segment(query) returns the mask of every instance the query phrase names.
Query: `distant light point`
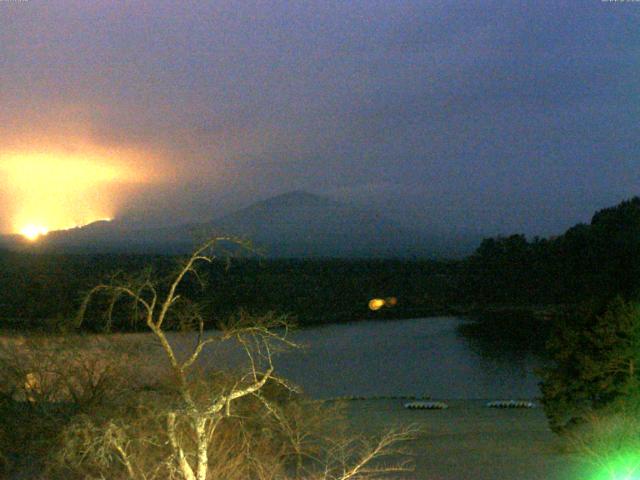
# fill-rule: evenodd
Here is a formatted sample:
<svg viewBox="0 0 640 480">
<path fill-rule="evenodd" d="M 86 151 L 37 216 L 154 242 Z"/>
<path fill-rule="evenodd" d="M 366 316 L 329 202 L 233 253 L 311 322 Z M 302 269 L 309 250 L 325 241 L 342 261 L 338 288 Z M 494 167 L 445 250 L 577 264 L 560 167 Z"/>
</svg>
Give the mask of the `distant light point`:
<svg viewBox="0 0 640 480">
<path fill-rule="evenodd" d="M 381 308 L 385 305 L 385 301 L 383 299 L 375 298 L 371 300 L 370 300 L 368 305 L 370 310 L 375 311 L 379 310 Z"/>
<path fill-rule="evenodd" d="M 384 299 L 378 298 L 374 298 L 369 301 L 368 306 L 370 310 L 375 311 L 379 310 L 383 307 L 391 308 L 397 305 L 398 301 L 396 297 L 388 297 Z"/>
</svg>

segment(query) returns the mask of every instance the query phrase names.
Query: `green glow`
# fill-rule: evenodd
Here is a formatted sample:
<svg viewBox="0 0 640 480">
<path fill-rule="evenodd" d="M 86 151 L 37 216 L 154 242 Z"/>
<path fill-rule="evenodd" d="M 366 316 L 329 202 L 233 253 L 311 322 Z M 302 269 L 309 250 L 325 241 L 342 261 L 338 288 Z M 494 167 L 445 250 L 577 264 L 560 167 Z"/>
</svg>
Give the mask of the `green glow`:
<svg viewBox="0 0 640 480">
<path fill-rule="evenodd" d="M 592 477 L 588 477 L 589 480 L 640 480 L 640 452 L 632 452 L 634 453 L 618 454 L 602 460 L 604 460 L 599 468 Z"/>
</svg>

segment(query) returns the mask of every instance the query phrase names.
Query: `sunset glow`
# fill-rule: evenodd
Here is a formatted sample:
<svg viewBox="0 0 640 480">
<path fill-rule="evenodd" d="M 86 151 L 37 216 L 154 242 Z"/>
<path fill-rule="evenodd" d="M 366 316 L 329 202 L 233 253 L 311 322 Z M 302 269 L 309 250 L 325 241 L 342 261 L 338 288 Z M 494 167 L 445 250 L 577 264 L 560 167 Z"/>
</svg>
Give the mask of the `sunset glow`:
<svg viewBox="0 0 640 480">
<path fill-rule="evenodd" d="M 128 184 L 146 182 L 145 177 L 126 163 L 133 157 L 127 152 L 118 152 L 118 157 L 96 148 L 76 151 L 16 152 L 0 155 L 0 172 L 8 199 L 7 211 L 10 224 L 8 228 L 33 242 L 50 231 L 73 228 L 106 218 L 111 219 L 123 202 L 123 189 Z"/>
</svg>

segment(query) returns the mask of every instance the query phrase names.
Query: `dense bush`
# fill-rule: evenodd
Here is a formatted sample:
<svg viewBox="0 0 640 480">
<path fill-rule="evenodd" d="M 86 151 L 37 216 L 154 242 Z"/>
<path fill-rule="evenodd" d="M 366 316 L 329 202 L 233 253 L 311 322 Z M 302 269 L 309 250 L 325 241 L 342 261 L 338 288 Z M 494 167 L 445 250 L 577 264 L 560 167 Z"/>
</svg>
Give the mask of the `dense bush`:
<svg viewBox="0 0 640 480">
<path fill-rule="evenodd" d="M 541 385 L 543 406 L 551 427 L 555 432 L 565 432 L 573 426 L 584 423 L 594 414 L 605 409 L 609 412 L 628 410 L 640 402 L 640 304 L 617 298 L 604 307 L 586 306 L 571 314 L 567 314 L 556 322 L 548 345 L 552 363 L 541 371 L 543 381 Z"/>
</svg>

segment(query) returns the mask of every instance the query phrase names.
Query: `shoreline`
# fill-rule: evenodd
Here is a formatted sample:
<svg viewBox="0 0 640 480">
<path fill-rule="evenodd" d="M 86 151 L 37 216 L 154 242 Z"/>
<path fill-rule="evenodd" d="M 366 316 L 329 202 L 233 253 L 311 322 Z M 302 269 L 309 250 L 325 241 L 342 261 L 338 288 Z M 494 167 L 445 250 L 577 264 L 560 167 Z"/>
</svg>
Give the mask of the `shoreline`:
<svg viewBox="0 0 640 480">
<path fill-rule="evenodd" d="M 504 305 L 495 304 L 482 306 L 476 305 L 456 305 L 440 308 L 412 309 L 399 309 L 342 320 L 349 317 L 353 312 L 347 312 L 324 316 L 313 317 L 301 322 L 297 321 L 295 316 L 291 316 L 293 323 L 297 329 L 302 329 L 328 325 L 355 323 L 363 321 L 387 321 L 406 320 L 420 318 L 459 317 L 474 321 L 482 321 L 482 317 L 492 315 L 503 317 L 523 316 L 542 322 L 549 322 L 558 316 L 570 310 L 573 305 L 563 304 L 537 305 Z M 64 330 L 76 321 L 72 318 L 67 319 L 55 318 L 29 319 L 0 317 L 0 334 L 32 333 L 31 332 L 47 334 L 68 333 Z M 139 330 L 133 329 L 118 330 L 117 333 L 140 333 L 146 331 L 143 327 Z M 92 333 L 101 334 L 106 333 L 85 328 L 78 331 L 82 333 Z M 207 325 L 205 331 L 217 331 L 215 326 Z"/>
</svg>

